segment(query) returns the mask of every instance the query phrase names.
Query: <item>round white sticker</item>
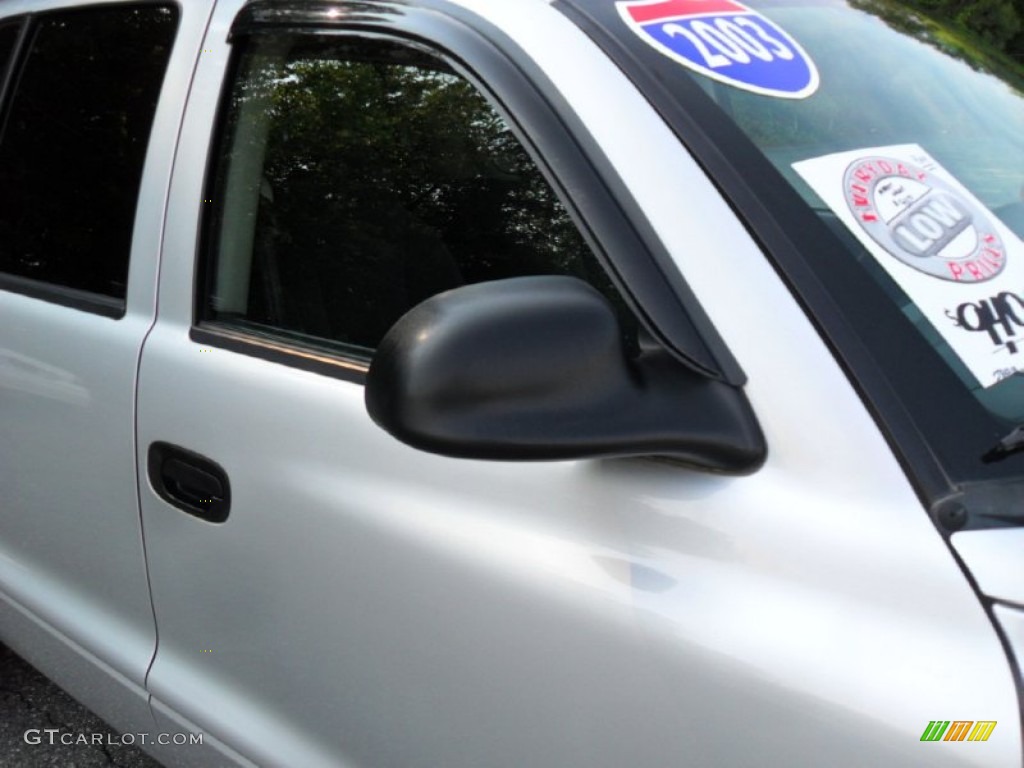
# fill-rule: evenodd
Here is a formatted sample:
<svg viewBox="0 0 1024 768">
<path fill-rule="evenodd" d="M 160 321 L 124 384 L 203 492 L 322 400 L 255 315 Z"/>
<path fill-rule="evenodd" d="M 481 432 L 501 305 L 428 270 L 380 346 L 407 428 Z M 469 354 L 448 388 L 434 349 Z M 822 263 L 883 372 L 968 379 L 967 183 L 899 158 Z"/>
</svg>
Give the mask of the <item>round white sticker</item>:
<svg viewBox="0 0 1024 768">
<path fill-rule="evenodd" d="M 859 224 L 875 242 L 900 261 L 922 272 L 948 281 L 974 283 L 990 280 L 1002 272 L 1006 263 L 1006 249 L 985 209 L 956 190 L 942 179 L 908 162 L 885 156 L 869 156 L 857 160 L 847 168 L 844 178 L 844 196 L 849 207 Z"/>
</svg>

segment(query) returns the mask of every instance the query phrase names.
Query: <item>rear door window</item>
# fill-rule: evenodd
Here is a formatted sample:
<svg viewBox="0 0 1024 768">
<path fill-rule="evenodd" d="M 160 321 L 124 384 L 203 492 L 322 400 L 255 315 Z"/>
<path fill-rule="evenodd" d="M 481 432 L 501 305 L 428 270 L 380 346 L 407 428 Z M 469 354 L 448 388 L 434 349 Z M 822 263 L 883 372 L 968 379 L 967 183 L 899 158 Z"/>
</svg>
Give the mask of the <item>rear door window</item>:
<svg viewBox="0 0 1024 768">
<path fill-rule="evenodd" d="M 108 304 L 124 305 L 134 218 L 148 140 L 178 21 L 176 5 L 107 6 L 42 14 L 28 18 L 29 28 L 5 101 L 0 128 L 0 287 L 47 296 L 69 289 L 98 297 Z M 0 59 L 16 33 L 14 27 L 0 27 Z"/>
</svg>

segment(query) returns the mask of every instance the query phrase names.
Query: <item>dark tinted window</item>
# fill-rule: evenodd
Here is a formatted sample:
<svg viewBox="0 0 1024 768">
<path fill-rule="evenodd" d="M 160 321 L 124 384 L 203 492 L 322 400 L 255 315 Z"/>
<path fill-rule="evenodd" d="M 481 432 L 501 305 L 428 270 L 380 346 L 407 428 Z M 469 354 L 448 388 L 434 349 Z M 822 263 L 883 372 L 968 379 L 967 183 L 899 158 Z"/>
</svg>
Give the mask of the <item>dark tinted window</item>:
<svg viewBox="0 0 1024 768">
<path fill-rule="evenodd" d="M 133 222 L 147 143 L 178 17 L 174 6 L 114 6 L 40 15 L 33 23 L 28 50 L 5 114 L 0 144 L 0 272 L 121 299 L 125 296 Z"/>
<path fill-rule="evenodd" d="M 7 75 L 7 69 L 21 26 L 18 22 L 10 23 L 0 24 L 0 86 L 1 88 Z"/>
<path fill-rule="evenodd" d="M 582 277 L 614 297 L 608 281 L 554 192 L 501 116 L 474 86 L 432 55 L 390 44 L 298 38 L 257 41 L 243 58 L 231 101 L 220 166 L 211 194 L 217 214 L 209 242 L 215 254 L 206 318 L 282 335 L 295 342 L 333 347 L 365 358 L 402 313 L 435 293 L 469 283 L 523 275 L 566 274 Z"/>
</svg>

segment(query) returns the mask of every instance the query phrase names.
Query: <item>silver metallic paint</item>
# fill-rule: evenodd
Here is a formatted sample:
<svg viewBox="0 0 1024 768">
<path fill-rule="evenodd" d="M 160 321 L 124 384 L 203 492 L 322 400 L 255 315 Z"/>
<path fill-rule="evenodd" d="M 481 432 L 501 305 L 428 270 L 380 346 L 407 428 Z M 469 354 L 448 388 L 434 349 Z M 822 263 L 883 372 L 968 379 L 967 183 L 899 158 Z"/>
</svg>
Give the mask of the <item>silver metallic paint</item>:
<svg viewBox="0 0 1024 768">
<path fill-rule="evenodd" d="M 766 468 L 749 478 L 719 478 L 644 459 L 521 466 L 452 460 L 414 452 L 368 422 L 359 386 L 217 349 L 204 354 L 188 339 L 198 218 L 207 150 L 227 55 L 226 30 L 240 2 L 220 3 L 204 40 L 207 3 L 187 3 L 149 155 L 137 225 L 127 317 L 117 323 L 0 291 L 0 484 L 19 490 L 0 506 L 0 634 L 119 727 L 143 728 L 141 683 L 154 646 L 130 459 L 134 361 L 153 316 L 158 245 L 162 248 L 158 321 L 145 346 L 140 369 L 136 459 L 159 646 L 147 681 L 157 730 L 207 729 L 209 749 L 160 754 L 183 765 L 291 765 L 597 766 L 698 764 L 732 766 L 1021 765 L 1019 708 L 1006 658 L 987 617 L 851 387 L 803 314 L 713 187 L 625 79 L 566 19 L 538 0 L 463 0 L 462 4 L 504 28 L 551 77 L 605 149 L 750 378 L 749 393 L 772 450 Z M 229 522 L 214 527 L 164 504 L 145 481 L 145 450 L 153 439 L 178 443 L 221 462 L 236 494 Z M 920 744 L 928 719 L 999 719 L 989 743 Z M 178 146 L 162 243 L 163 196 L 194 61 L 196 76 Z M 51 478 L 37 469 L 49 450 L 62 457 L 64 472 Z M 12 0 L 0 14 L 44 5 Z M 84 494 L 67 488 L 72 478 L 86 478 Z"/>
<path fill-rule="evenodd" d="M 982 592 L 991 597 L 1020 605 L 1024 604 L 1024 529 L 999 529 L 963 531 L 954 534 L 951 539 L 954 547 L 977 581 Z"/>
<path fill-rule="evenodd" d="M 461 3 L 500 25 L 548 72 L 608 152 L 751 378 L 750 392 L 773 451 L 764 470 L 749 478 L 716 478 L 645 460 L 503 466 L 423 455 L 398 444 L 368 423 L 359 386 L 220 350 L 204 354 L 187 338 L 192 282 L 191 263 L 165 261 L 159 322 L 144 351 L 139 442 L 176 441 L 221 463 L 233 480 L 234 512 L 216 529 L 174 511 L 149 492 L 143 501 L 161 645 L 149 682 L 155 697 L 192 720 L 214 710 L 213 731 L 236 749 L 266 763 L 406 765 L 672 765 L 682 761 L 719 765 L 1020 765 L 1020 731 L 1006 727 L 974 751 L 923 749 L 918 739 L 927 722 L 945 712 L 1014 719 L 1018 706 L 1006 659 L 984 612 L 833 358 L 712 186 L 617 70 L 559 14 L 544 6 L 492 1 Z M 194 200 L 200 196 L 212 108 L 204 95 L 191 103 L 172 191 L 166 252 L 186 252 L 196 240 Z M 201 94 L 214 92 L 219 74 L 210 64 L 195 83 Z M 222 5 L 211 35 L 219 38 L 232 13 Z"/>
<path fill-rule="evenodd" d="M 155 629 L 147 583 L 134 466 L 136 372 L 143 339 L 155 317 L 157 259 L 166 195 L 180 115 L 210 4 L 193 2 L 182 8 L 179 32 L 153 128 L 136 218 L 124 318 L 113 320 L 0 290 L 0 487 L 4 488 L 0 517 L 0 594 L 7 608 L 0 630 L 4 640 L 118 728 L 140 727 L 133 717 L 119 713 L 138 710 L 129 700 L 142 696 L 145 675 L 155 650 Z M 53 1 L 12 0 L 0 6 L 0 17 L 84 4 Z"/>
</svg>

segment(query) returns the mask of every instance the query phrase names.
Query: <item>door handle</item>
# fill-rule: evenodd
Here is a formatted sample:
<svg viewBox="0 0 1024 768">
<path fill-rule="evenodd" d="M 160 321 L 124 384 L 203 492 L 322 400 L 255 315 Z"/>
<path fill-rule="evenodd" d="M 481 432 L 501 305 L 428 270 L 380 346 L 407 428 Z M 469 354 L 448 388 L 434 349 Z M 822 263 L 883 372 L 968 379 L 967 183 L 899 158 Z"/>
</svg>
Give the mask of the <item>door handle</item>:
<svg viewBox="0 0 1024 768">
<path fill-rule="evenodd" d="M 148 475 L 152 487 L 164 501 L 190 514 L 212 523 L 223 523 L 228 517 L 230 506 L 230 483 L 224 470 L 216 462 L 186 449 L 164 442 L 153 442 L 148 451 Z"/>
</svg>

